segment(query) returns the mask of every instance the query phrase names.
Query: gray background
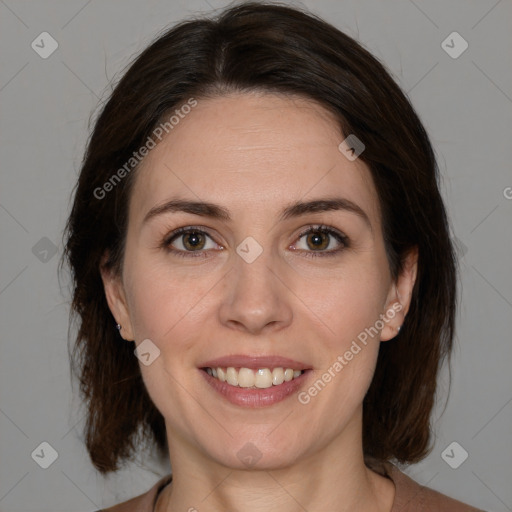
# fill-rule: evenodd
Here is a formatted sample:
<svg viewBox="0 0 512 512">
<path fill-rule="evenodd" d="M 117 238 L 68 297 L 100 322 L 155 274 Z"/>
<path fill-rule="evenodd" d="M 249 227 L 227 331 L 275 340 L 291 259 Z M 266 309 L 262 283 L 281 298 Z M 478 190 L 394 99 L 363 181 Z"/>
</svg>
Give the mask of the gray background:
<svg viewBox="0 0 512 512">
<path fill-rule="evenodd" d="M 189 15 L 227 6 L 226 0 L 146 1 L 49 1 L 0 0 L 1 66 L 0 89 L 2 146 L 1 151 L 0 212 L 1 238 L 0 309 L 2 332 L 0 366 L 0 511 L 89 511 L 116 503 L 146 491 L 169 467 L 165 461 L 155 461 L 149 453 L 140 453 L 136 462 L 104 480 L 93 468 L 79 435 L 84 424 L 83 411 L 70 383 L 67 347 L 68 283 L 57 281 L 57 263 L 62 250 L 61 236 L 87 135 L 89 117 L 109 91 L 111 82 L 158 31 Z M 446 370 L 440 388 L 442 395 L 434 420 L 436 445 L 428 459 L 406 471 L 421 483 L 490 511 L 512 511 L 512 342 L 511 221 L 512 199 L 512 65 L 511 0 L 451 1 L 341 1 L 304 1 L 303 4 L 358 40 L 384 61 L 412 100 L 433 140 L 443 177 L 443 189 L 461 254 L 462 297 L 450 396 L 443 416 L 447 386 Z M 469 453 L 467 461 L 453 470 L 440 455 L 453 440 Z M 43 31 L 49 32 L 60 46 L 45 60 L 30 45 Z M 458 58 L 451 58 L 440 44 L 455 30 L 470 44 Z M 45 441 L 58 452 L 58 457 L 48 469 L 42 469 L 31 455 Z M 449 454 L 455 462 L 462 452 L 458 446 Z M 460 42 L 448 43 L 457 50 Z"/>
</svg>

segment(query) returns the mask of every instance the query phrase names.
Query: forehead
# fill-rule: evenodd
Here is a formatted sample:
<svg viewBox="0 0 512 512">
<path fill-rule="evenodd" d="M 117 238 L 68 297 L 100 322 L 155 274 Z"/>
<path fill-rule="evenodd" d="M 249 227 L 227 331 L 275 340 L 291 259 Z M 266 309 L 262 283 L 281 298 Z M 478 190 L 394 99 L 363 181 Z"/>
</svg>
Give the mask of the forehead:
<svg viewBox="0 0 512 512">
<path fill-rule="evenodd" d="M 182 116 L 160 143 L 147 155 L 137 173 L 131 200 L 130 216 L 133 221 L 139 219 L 152 207 L 176 196 L 221 203 L 240 215 L 279 210 L 283 204 L 295 200 L 340 195 L 356 202 L 366 210 L 369 216 L 378 222 L 377 198 L 369 170 L 361 160 L 349 161 L 337 148 L 344 138 L 337 120 L 331 113 L 315 102 L 301 98 L 264 93 L 245 93 L 197 100 L 197 105 L 188 113 Z"/>
</svg>

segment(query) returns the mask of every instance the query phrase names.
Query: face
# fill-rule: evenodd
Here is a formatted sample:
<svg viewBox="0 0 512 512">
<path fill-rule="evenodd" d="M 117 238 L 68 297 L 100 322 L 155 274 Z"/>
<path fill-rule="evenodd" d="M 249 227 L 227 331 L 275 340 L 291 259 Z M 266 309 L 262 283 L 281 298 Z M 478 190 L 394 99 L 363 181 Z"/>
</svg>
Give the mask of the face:
<svg viewBox="0 0 512 512">
<path fill-rule="evenodd" d="M 337 148 L 344 139 L 334 118 L 318 104 L 298 98 L 249 93 L 201 100 L 146 157 L 137 173 L 130 204 L 122 277 L 103 274 L 108 303 L 126 339 L 145 344 L 156 357 L 149 365 L 140 364 L 144 382 L 153 401 L 165 418 L 171 453 L 184 445 L 195 457 L 230 467 L 278 468 L 304 460 L 337 444 L 355 453 L 362 448 L 360 438 L 362 401 L 372 379 L 380 343 L 395 336 L 406 312 L 416 269 L 408 266 L 397 281 L 392 280 L 385 252 L 377 195 L 368 168 L 358 159 L 351 161 Z"/>
</svg>

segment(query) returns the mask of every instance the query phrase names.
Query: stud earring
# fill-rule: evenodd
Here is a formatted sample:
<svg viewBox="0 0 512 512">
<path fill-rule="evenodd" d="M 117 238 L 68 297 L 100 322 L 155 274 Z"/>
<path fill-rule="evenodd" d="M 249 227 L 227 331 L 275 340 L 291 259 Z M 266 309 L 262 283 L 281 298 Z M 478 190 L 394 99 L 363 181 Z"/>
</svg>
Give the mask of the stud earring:
<svg viewBox="0 0 512 512">
<path fill-rule="evenodd" d="M 121 326 L 120 324 L 116 324 L 116 328 L 119 332 L 120 331 L 122 327 Z"/>
<path fill-rule="evenodd" d="M 397 335 L 400 331 L 402 326 L 398 326 L 397 329 Z"/>
</svg>

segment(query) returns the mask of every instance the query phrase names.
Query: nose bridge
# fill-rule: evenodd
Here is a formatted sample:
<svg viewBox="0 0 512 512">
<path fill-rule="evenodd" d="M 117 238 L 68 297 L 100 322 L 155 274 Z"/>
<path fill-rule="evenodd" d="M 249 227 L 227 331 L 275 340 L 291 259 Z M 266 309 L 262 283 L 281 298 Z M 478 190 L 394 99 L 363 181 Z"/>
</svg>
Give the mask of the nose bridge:
<svg viewBox="0 0 512 512">
<path fill-rule="evenodd" d="M 232 272 L 229 273 L 228 282 L 226 286 L 226 292 L 220 309 L 221 321 L 226 324 L 247 330 L 254 333 L 266 328 L 271 325 L 275 328 L 286 326 L 291 320 L 292 313 L 286 288 L 278 277 L 279 270 L 281 266 L 273 251 L 262 246 L 253 237 L 248 237 L 239 244 L 234 255 Z"/>
<path fill-rule="evenodd" d="M 259 243 L 249 237 L 237 246 L 236 255 L 233 259 L 234 273 L 238 286 L 242 292 L 244 287 L 255 296 L 261 292 L 269 292 L 274 291 L 275 269 L 277 263 L 270 247 L 263 248 Z"/>
</svg>

